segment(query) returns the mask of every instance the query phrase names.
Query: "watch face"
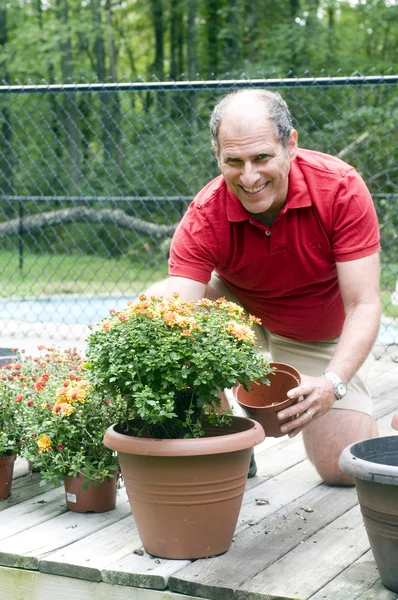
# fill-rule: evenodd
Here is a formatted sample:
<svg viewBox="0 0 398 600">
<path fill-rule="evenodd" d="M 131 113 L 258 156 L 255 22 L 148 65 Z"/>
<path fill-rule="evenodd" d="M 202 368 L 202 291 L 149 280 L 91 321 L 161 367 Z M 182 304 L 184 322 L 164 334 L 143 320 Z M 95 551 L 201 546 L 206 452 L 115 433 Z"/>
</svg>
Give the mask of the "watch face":
<svg viewBox="0 0 398 600">
<path fill-rule="evenodd" d="M 337 394 L 339 397 L 343 397 L 346 393 L 346 385 L 342 382 L 341 382 L 336 385 L 336 390 Z"/>
</svg>

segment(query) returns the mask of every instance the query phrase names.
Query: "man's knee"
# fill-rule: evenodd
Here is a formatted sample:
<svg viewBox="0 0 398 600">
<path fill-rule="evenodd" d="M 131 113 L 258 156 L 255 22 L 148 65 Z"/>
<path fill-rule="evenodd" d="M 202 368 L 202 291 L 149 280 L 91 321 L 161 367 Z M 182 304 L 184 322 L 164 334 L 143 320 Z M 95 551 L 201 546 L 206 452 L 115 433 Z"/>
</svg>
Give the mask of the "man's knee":
<svg viewBox="0 0 398 600">
<path fill-rule="evenodd" d="M 309 424 L 303 431 L 303 437 L 306 451 L 309 459 L 324 482 L 330 485 L 348 486 L 354 483 L 352 477 L 341 471 L 338 464 L 340 456 L 345 447 L 360 440 L 378 436 L 378 431 L 376 423 L 370 415 L 356 411 L 333 409 L 330 412 Z"/>
</svg>

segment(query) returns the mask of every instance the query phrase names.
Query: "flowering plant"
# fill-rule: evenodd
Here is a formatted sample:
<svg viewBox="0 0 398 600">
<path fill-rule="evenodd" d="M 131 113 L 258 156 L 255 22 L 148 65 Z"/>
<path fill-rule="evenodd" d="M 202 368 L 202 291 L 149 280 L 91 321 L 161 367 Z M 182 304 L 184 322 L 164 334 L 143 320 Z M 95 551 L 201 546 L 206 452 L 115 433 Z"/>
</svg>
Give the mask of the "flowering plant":
<svg viewBox="0 0 398 600">
<path fill-rule="evenodd" d="M 57 485 L 67 476 L 76 476 L 83 472 L 86 480 L 99 483 L 113 474 L 118 468 L 118 462 L 112 451 L 105 447 L 102 442 L 104 433 L 114 420 L 120 418 L 120 401 L 103 398 L 93 391 L 91 385 L 84 377 L 84 360 L 74 348 L 62 352 L 54 348 L 47 348 L 40 346 L 41 356 L 25 357 L 20 363 L 18 382 L 20 404 L 24 411 L 23 436 L 20 442 L 21 455 L 40 470 L 43 482 L 48 481 Z"/>
<path fill-rule="evenodd" d="M 0 456 L 15 455 L 20 454 L 22 448 L 23 440 L 24 408 L 22 401 L 23 397 L 20 393 L 20 381 L 22 365 L 15 361 L 13 364 L 2 365 L 0 372 Z"/>
<path fill-rule="evenodd" d="M 222 298 L 216 301 L 204 299 L 195 304 L 182 300 L 177 293 L 168 298 L 142 296 L 136 301 L 127 303 L 126 309 L 120 312 L 112 311 L 109 317 L 101 320 L 88 338 L 88 368 L 96 390 L 107 397 L 122 397 L 126 404 L 122 427 L 124 433 L 161 438 L 197 437 L 203 434 L 203 423 L 206 418 L 216 425 L 228 421 L 228 415 L 221 413 L 219 392 L 240 383 L 247 389 L 253 380 L 267 381 L 265 376 L 272 371 L 265 358 L 256 352 L 254 331 L 249 327 L 258 320 L 251 316 L 247 320 L 241 307 Z"/>
</svg>

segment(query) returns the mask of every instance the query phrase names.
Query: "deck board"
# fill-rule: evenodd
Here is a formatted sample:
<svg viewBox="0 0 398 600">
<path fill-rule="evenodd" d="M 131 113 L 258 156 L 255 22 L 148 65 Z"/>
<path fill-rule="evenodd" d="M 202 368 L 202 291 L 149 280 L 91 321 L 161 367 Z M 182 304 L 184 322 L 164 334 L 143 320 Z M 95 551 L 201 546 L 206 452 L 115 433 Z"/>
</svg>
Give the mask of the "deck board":
<svg viewBox="0 0 398 600">
<path fill-rule="evenodd" d="M 123 488 L 119 490 L 116 510 L 100 514 L 79 514 L 66 510 L 64 488 L 40 487 L 40 473 L 31 474 L 23 460 L 16 463 L 11 496 L 0 504 L 0 600 L 37 600 L 49 594 L 58 600 L 75 597 L 79 600 L 199 600 L 272 600 L 396 600 L 397 594 L 386 589 L 381 582 L 369 546 L 354 488 L 329 487 L 322 483 L 315 470 L 306 458 L 301 435 L 294 438 L 267 439 L 255 449 L 258 468 L 258 476 L 248 481 L 233 542 L 230 549 L 221 556 L 195 561 L 157 559 L 144 552 Z M 388 361 L 374 361 L 369 380 L 381 435 L 397 435 L 390 427 L 392 412 L 398 408 L 398 365 Z"/>
</svg>

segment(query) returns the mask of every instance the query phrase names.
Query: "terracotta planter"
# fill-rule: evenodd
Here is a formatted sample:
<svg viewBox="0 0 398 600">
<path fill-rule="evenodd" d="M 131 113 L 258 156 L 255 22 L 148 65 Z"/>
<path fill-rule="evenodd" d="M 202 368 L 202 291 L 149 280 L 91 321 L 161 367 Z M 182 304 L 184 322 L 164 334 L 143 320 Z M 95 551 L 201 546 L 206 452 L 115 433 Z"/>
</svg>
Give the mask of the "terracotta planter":
<svg viewBox="0 0 398 600">
<path fill-rule="evenodd" d="M 238 403 L 245 411 L 249 417 L 260 423 L 268 437 L 279 437 L 285 435 L 280 430 L 280 426 L 289 420 L 280 421 L 276 415 L 281 410 L 296 403 L 298 399 L 287 399 L 287 392 L 291 389 L 300 385 L 301 378 L 299 372 L 291 366 L 283 363 L 272 362 L 269 364 L 277 370 L 274 373 L 269 375 L 270 386 L 262 383 L 256 384 L 252 383 L 248 392 L 240 385 L 234 389 L 234 394 Z"/>
<path fill-rule="evenodd" d="M 341 455 L 339 465 L 342 470 L 354 477 L 359 502 L 366 530 L 377 567 L 383 584 L 392 591 L 398 593 L 398 436 L 389 436 L 364 440 L 348 446 Z"/>
<path fill-rule="evenodd" d="M 28 461 L 28 465 L 29 471 L 33 473 L 34 472 L 40 472 L 40 468 L 36 467 L 34 467 L 32 461 Z"/>
<path fill-rule="evenodd" d="M 12 483 L 14 464 L 16 458 L 15 454 L 10 456 L 0 456 L 0 500 L 3 500 L 9 497 L 11 489 Z"/>
<path fill-rule="evenodd" d="M 106 446 L 117 451 L 124 481 L 130 504 L 144 548 L 148 553 L 159 557 L 173 559 L 195 559 L 217 555 L 226 551 L 231 545 L 245 489 L 252 448 L 264 439 L 264 432 L 258 424 L 251 420 L 234 416 L 230 427 L 207 427 L 205 437 L 190 439 L 168 439 L 164 440 L 134 437 L 118 433 L 113 425 L 107 431 L 103 440 Z"/>
<path fill-rule="evenodd" d="M 89 482 L 87 488 L 83 490 L 83 486 L 85 481 L 84 474 L 81 474 L 77 477 L 67 476 L 64 482 L 66 501 L 67 508 L 72 511 L 81 513 L 94 512 L 98 513 L 110 511 L 116 507 L 116 500 L 118 473 L 116 473 L 114 477 L 103 481 L 99 485 Z"/>
</svg>

